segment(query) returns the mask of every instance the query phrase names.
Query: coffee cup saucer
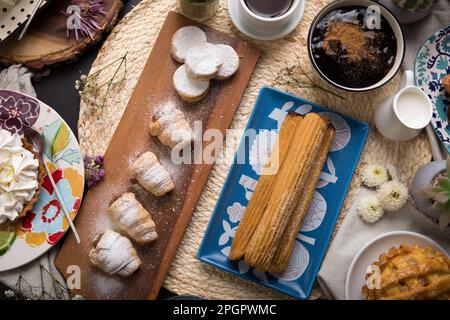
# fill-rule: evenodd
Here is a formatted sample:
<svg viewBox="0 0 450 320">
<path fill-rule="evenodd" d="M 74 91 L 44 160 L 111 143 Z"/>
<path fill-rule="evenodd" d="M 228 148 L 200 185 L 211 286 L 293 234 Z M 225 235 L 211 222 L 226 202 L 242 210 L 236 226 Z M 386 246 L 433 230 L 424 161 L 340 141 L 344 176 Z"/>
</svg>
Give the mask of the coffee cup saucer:
<svg viewBox="0 0 450 320">
<path fill-rule="evenodd" d="M 245 20 L 242 15 L 239 9 L 239 1 L 233 0 L 228 0 L 228 9 L 231 20 L 236 28 L 245 35 L 253 39 L 265 41 L 270 41 L 277 40 L 283 38 L 293 31 L 297 26 L 300 22 L 304 14 L 305 4 L 305 0 L 300 0 L 300 3 L 293 14 L 293 16 L 287 24 L 281 27 L 277 28 L 269 28 L 265 30 L 258 29 L 251 26 Z"/>
</svg>

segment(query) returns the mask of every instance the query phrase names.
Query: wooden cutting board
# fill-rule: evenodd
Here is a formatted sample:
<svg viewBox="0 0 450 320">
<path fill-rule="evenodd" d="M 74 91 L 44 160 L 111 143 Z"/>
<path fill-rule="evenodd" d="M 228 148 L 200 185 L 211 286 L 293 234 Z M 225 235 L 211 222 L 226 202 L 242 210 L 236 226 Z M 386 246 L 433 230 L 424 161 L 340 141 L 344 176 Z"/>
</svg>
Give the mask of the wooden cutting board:
<svg viewBox="0 0 450 320">
<path fill-rule="evenodd" d="M 0 44 L 0 62 L 7 65 L 14 64 L 22 64 L 33 69 L 40 69 L 47 66 L 74 60 L 85 50 L 102 39 L 104 34 L 112 27 L 117 19 L 118 14 L 123 6 L 122 0 L 103 0 L 106 16 L 99 16 L 97 21 L 102 28 L 95 31 L 92 37 L 82 37 L 77 41 L 72 30 L 69 38 L 67 38 L 66 29 L 67 18 L 62 12 L 66 12 L 67 8 L 74 3 L 72 0 L 59 0 L 52 1 L 36 15 L 23 39 L 19 42 L 17 39 L 22 28 L 18 28 L 16 32 L 11 35 Z"/>
<path fill-rule="evenodd" d="M 217 128 L 223 133 L 230 125 L 259 57 L 259 51 L 243 42 L 188 19 L 171 11 L 167 17 L 132 96 L 105 155 L 105 165 L 106 177 L 100 184 L 88 192 L 75 223 L 82 240 L 81 244 L 77 245 L 73 234 L 69 233 L 56 259 L 56 266 L 65 277 L 70 276 L 67 272 L 69 266 L 78 265 L 81 269 L 81 290 L 72 290 L 88 299 L 155 299 L 176 254 L 177 249 L 212 168 L 210 164 L 192 165 L 174 165 L 171 160 L 171 150 L 160 143 L 157 138 L 149 136 L 148 127 L 153 110 L 170 100 L 175 101 L 192 125 L 194 121 L 202 121 L 203 131 L 208 128 Z M 128 278 L 107 275 L 90 264 L 88 254 L 95 236 L 112 227 L 106 211 L 111 201 L 129 190 L 134 191 L 144 206 L 152 215 L 156 224 L 159 237 L 157 241 L 149 245 L 141 246 L 134 244 L 143 263 L 141 269 Z M 176 94 L 172 85 L 172 76 L 179 64 L 170 57 L 171 37 L 179 28 L 188 25 L 198 25 L 205 31 L 210 42 L 228 44 L 234 47 L 240 57 L 240 69 L 232 78 L 225 81 L 212 81 L 211 90 L 203 100 L 194 104 L 182 102 Z M 176 186 L 172 192 L 161 198 L 156 198 L 129 180 L 127 170 L 130 160 L 148 150 L 154 152 L 173 178 Z"/>
</svg>

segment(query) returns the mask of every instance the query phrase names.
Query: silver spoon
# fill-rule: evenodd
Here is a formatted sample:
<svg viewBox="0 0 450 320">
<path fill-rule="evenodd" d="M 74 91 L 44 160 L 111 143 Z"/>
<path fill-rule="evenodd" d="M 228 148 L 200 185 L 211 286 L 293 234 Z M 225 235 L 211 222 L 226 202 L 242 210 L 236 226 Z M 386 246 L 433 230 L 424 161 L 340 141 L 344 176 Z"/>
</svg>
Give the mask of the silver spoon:
<svg viewBox="0 0 450 320">
<path fill-rule="evenodd" d="M 26 24 L 22 30 L 18 38 L 19 41 L 22 40 L 22 39 L 31 23 L 38 10 L 41 6 L 43 4 L 44 0 L 39 0 L 34 9 L 31 15 Z"/>
<path fill-rule="evenodd" d="M 42 136 L 36 131 L 30 128 L 25 132 L 25 136 L 28 141 L 32 143 L 35 151 L 38 154 L 39 158 L 45 169 L 49 179 L 54 189 L 55 193 L 67 219 L 76 239 L 79 244 L 80 242 L 80 238 L 70 216 L 70 214 L 66 207 L 63 199 L 59 192 L 59 191 L 53 179 L 50 171 L 46 163 L 44 158 L 45 142 Z"/>
</svg>

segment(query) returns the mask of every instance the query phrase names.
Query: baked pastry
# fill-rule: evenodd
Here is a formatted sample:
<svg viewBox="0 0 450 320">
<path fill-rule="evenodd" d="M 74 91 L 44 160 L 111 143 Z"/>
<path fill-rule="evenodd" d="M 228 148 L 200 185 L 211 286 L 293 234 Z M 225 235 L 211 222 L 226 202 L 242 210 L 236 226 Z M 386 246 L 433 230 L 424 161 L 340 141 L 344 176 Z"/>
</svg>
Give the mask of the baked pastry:
<svg viewBox="0 0 450 320">
<path fill-rule="evenodd" d="M 300 124 L 292 134 L 293 136 L 289 151 L 280 168 L 277 174 L 276 181 L 267 204 L 261 203 L 264 211 L 263 215 L 249 243 L 244 256 L 246 263 L 260 271 L 266 271 L 270 270 L 272 261 L 288 224 L 291 220 L 294 210 L 301 195 L 304 191 L 303 187 L 307 182 L 309 174 L 316 164 L 317 155 L 324 140 L 327 129 L 330 123 L 315 113 L 308 113 Z"/>
<path fill-rule="evenodd" d="M 177 108 L 173 102 L 169 102 L 163 106 L 153 114 L 152 121 L 149 126 L 150 134 L 158 137 L 163 144 L 172 148 L 176 147 L 183 147 L 191 143 L 194 138 L 194 133 L 185 117 L 184 113 Z"/>
<path fill-rule="evenodd" d="M 387 253 L 383 254 L 379 257 L 379 261 L 373 263 L 373 271 L 366 275 L 366 279 L 370 284 L 366 284 L 362 289 L 363 294 L 370 300 L 410 300 L 441 299 L 446 300 L 450 299 L 450 259 L 444 254 L 429 247 L 421 247 L 417 245 L 408 245 L 404 244 L 397 248 L 391 248 Z M 373 278 L 377 276 L 377 269 L 378 268 L 380 277 L 378 282 Z"/>
<path fill-rule="evenodd" d="M 450 94 L 450 74 L 446 76 L 445 76 L 442 81 L 444 89 Z"/>
<path fill-rule="evenodd" d="M 135 197 L 134 193 L 129 192 L 124 194 L 111 204 L 107 211 L 112 219 L 120 228 L 123 231 L 134 240 L 140 244 L 144 244 L 152 242 L 158 237 L 155 224 L 150 214 Z"/>
<path fill-rule="evenodd" d="M 187 51 L 192 47 L 199 44 L 206 43 L 207 39 L 206 35 L 199 27 L 193 26 L 187 26 L 181 28 L 176 31 L 172 38 L 171 45 L 171 50 L 172 56 L 175 60 L 179 62 L 184 63 Z"/>
<path fill-rule="evenodd" d="M 224 59 L 223 54 L 219 47 L 213 44 L 208 43 L 204 43 L 191 47 L 187 52 L 185 62 L 186 67 L 186 71 L 189 77 L 198 80 L 206 80 L 213 79 L 218 72 L 220 67 L 223 63 Z"/>
<path fill-rule="evenodd" d="M 210 86 L 210 80 L 196 80 L 189 77 L 186 71 L 186 66 L 182 64 L 175 72 L 173 76 L 173 85 L 175 90 L 178 94 L 184 101 L 193 103 L 199 101 L 204 98 L 207 94 L 209 90 Z"/>
<path fill-rule="evenodd" d="M 249 243 L 264 214 L 264 210 L 272 192 L 276 179 L 276 175 L 263 175 L 260 178 L 258 182 L 240 223 L 233 240 L 229 256 L 230 260 L 237 260 L 243 258 L 247 249 Z M 279 138 L 274 147 L 273 150 L 278 149 L 278 155 L 279 167 L 281 167 L 289 151 L 291 142 L 292 142 L 293 133 L 300 124 L 303 118 L 295 114 L 288 114 L 280 130 Z M 274 161 L 272 158 L 270 161 Z"/>
<path fill-rule="evenodd" d="M 31 210 L 38 197 L 43 178 L 43 172 L 40 168 L 40 164 L 37 156 L 33 151 L 32 145 L 28 144 L 25 140 L 23 142 L 18 134 L 12 134 L 5 130 L 0 130 L 0 224 L 14 220 L 25 215 L 27 211 Z"/>
<path fill-rule="evenodd" d="M 222 51 L 223 57 L 223 62 L 215 76 L 215 79 L 222 80 L 228 79 L 235 74 L 239 67 L 240 62 L 239 57 L 234 48 L 228 45 L 218 44 L 217 47 Z"/>
<path fill-rule="evenodd" d="M 335 137 L 335 130 L 333 127 L 329 127 L 325 133 L 325 137 L 320 147 L 318 154 L 315 159 L 315 163 L 303 188 L 300 199 L 297 204 L 293 212 L 279 243 L 278 247 L 271 264 L 270 269 L 271 273 L 282 273 L 288 266 L 290 257 L 294 248 L 296 238 L 301 228 L 303 222 L 308 212 L 311 203 L 324 165 Z"/>
<path fill-rule="evenodd" d="M 129 239 L 111 230 L 108 230 L 101 235 L 97 236 L 89 253 L 89 258 L 92 264 L 110 275 L 114 275 L 116 274 L 124 277 L 128 277 L 136 271 L 140 267 L 142 263 Z"/>
<path fill-rule="evenodd" d="M 152 193 L 156 196 L 162 196 L 174 189 L 175 187 L 170 175 L 167 171 L 159 162 L 155 154 L 151 152 L 146 152 L 143 154 L 131 164 L 130 169 L 130 174 L 131 178 L 135 179 L 148 191 Z"/>
</svg>

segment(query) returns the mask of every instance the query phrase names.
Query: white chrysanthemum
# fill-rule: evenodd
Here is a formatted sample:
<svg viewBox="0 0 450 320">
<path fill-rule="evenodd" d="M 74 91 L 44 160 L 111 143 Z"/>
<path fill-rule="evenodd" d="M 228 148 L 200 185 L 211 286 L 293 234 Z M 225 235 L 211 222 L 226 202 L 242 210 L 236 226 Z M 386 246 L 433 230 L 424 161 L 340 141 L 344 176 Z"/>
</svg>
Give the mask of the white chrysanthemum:
<svg viewBox="0 0 450 320">
<path fill-rule="evenodd" d="M 384 209 L 388 211 L 397 211 L 401 209 L 406 203 L 408 198 L 408 190 L 406 186 L 402 183 L 398 181 L 390 181 L 385 183 L 380 187 L 378 196 L 381 204 Z"/>
<path fill-rule="evenodd" d="M 384 210 L 376 196 L 371 195 L 366 197 L 362 198 L 358 206 L 358 215 L 364 220 L 369 223 L 373 223 L 377 221 L 382 218 L 384 214 Z"/>
<path fill-rule="evenodd" d="M 386 167 L 388 172 L 389 178 L 389 180 L 399 180 L 398 177 L 397 168 L 392 165 L 387 165 Z"/>
<path fill-rule="evenodd" d="M 387 169 L 384 166 L 380 165 L 369 165 L 364 168 L 364 169 L 362 177 L 362 181 L 364 185 L 371 188 L 375 188 L 378 187 L 384 183 L 388 181 L 389 177 Z"/>
<path fill-rule="evenodd" d="M 84 300 L 84 297 L 81 295 L 78 294 L 74 296 L 73 295 L 72 300 Z"/>
<path fill-rule="evenodd" d="M 9 289 L 10 290 L 5 290 L 4 292 L 4 296 L 9 299 L 11 299 L 15 297 L 15 293 L 14 291 Z"/>
</svg>

